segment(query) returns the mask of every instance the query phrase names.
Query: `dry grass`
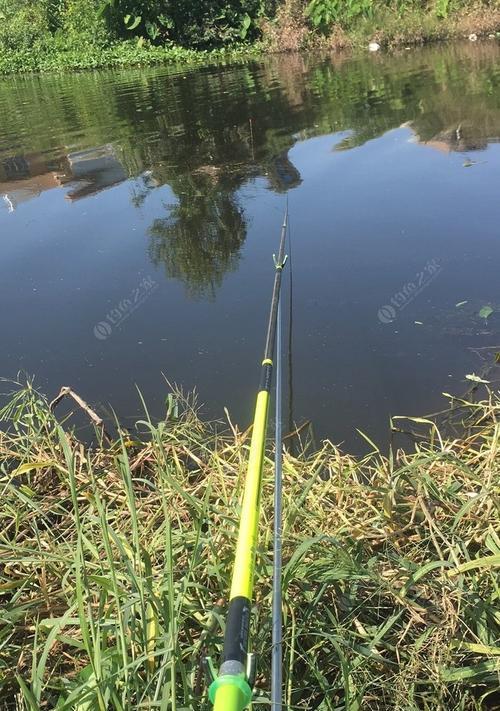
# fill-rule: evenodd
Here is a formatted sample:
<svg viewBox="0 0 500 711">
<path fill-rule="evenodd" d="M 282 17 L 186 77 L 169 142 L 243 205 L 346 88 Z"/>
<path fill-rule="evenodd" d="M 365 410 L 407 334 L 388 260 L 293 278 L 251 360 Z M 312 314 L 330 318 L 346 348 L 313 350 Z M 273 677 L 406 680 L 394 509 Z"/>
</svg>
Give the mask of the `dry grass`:
<svg viewBox="0 0 500 711">
<path fill-rule="evenodd" d="M 332 27 L 328 36 L 312 31 L 304 14 L 305 4 L 299 0 L 286 0 L 279 8 L 274 20 L 264 22 L 262 29 L 265 46 L 272 52 L 285 52 L 315 49 L 339 51 L 349 49 L 366 49 L 370 41 L 378 42 L 382 46 L 393 48 L 418 45 L 436 41 L 466 39 L 474 33 L 478 37 L 487 37 L 500 31 L 500 8 L 497 4 L 465 3 L 463 7 L 452 12 L 446 18 L 441 18 L 436 15 L 434 7 L 413 6 L 409 5 L 403 10 L 397 10 L 393 7 L 382 4 L 374 6 L 372 16 L 354 19 L 349 27 L 344 27 L 338 24 Z"/>
<path fill-rule="evenodd" d="M 304 18 L 304 5 L 302 0 L 286 0 L 277 7 L 276 16 L 272 19 L 266 19 L 262 22 L 261 29 L 265 44 L 271 51 L 280 52 L 296 52 L 304 48 L 310 33 Z"/>
<path fill-rule="evenodd" d="M 171 398 L 167 419 L 154 425 L 146 415 L 135 436 L 90 449 L 62 428 L 51 413 L 46 401 L 28 385 L 17 392 L 1 417 L 6 424 L 0 438 L 1 477 L 0 530 L 0 706 L 5 709 L 208 709 L 200 662 L 205 652 L 218 655 L 249 435 L 228 427 L 223 435 L 197 417 L 193 402 L 177 394 Z M 400 452 L 386 458 L 376 451 L 361 460 L 345 455 L 327 440 L 318 452 L 285 453 L 284 599 L 286 708 L 291 709 L 493 709 L 500 676 L 500 634 L 499 593 L 500 402 L 492 396 L 481 404 L 460 403 L 468 434 L 446 442 L 431 423 L 418 423 L 428 434 L 412 454 Z M 260 655 L 257 696 L 265 706 L 269 689 L 272 460 L 265 465 L 262 528 L 258 558 L 253 647 Z"/>
</svg>

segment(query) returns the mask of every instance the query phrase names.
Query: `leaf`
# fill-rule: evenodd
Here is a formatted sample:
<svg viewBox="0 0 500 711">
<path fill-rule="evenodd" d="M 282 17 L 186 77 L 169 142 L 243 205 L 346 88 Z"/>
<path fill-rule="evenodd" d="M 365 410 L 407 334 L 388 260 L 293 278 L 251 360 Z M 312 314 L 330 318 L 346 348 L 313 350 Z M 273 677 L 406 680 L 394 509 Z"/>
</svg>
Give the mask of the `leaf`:
<svg viewBox="0 0 500 711">
<path fill-rule="evenodd" d="M 482 318 L 486 319 L 492 314 L 494 310 L 491 306 L 487 305 L 484 305 L 480 310 L 478 315 Z"/>
<path fill-rule="evenodd" d="M 407 595 L 412 586 L 419 580 L 430 572 L 436 569 L 448 567 L 453 564 L 448 561 L 439 560 L 435 561 L 432 561 L 420 567 L 408 580 L 403 586 L 400 591 L 400 597 L 403 598 Z"/>
<path fill-rule="evenodd" d="M 442 677 L 444 681 L 451 682 L 458 682 L 467 679 L 475 678 L 480 679 L 486 674 L 487 675 L 493 672 L 498 672 L 500 669 L 500 661 L 496 659 L 492 659 L 473 666 L 442 669 Z"/>
<path fill-rule="evenodd" d="M 146 607 L 146 635 L 147 665 L 150 672 L 154 672 L 156 659 L 155 656 L 156 645 L 159 632 L 158 617 L 154 607 L 151 602 L 148 601 Z"/>
<path fill-rule="evenodd" d="M 157 16 L 156 20 L 160 25 L 166 29 L 173 29 L 174 27 L 174 23 L 172 19 L 166 15 L 162 14 L 161 14 Z"/>
<path fill-rule="evenodd" d="M 97 17 L 99 18 L 103 16 L 106 11 L 108 7 L 113 7 L 114 3 L 112 0 L 105 0 L 105 1 L 101 3 L 97 10 Z"/>
<path fill-rule="evenodd" d="M 45 461 L 29 462 L 19 466 L 11 475 L 15 477 L 28 472 L 32 470 L 36 470 L 46 468 L 50 468 L 58 466 L 57 462 L 53 460 L 47 460 Z"/>
<path fill-rule="evenodd" d="M 10 582 L 0 583 L 0 592 L 5 591 L 12 590 L 25 584 L 29 577 L 23 577 L 25 578 L 20 578 Z"/>
<path fill-rule="evenodd" d="M 127 30 L 131 31 L 137 28 L 140 23 L 141 23 L 142 17 L 140 16 L 136 16 L 133 21 L 132 24 L 129 24 L 132 18 L 132 16 L 128 14 L 124 18 L 124 23 L 126 27 Z"/>
<path fill-rule="evenodd" d="M 147 21 L 145 25 L 147 34 L 150 36 L 153 41 L 158 37 L 159 33 L 159 29 L 158 24 Z"/>
<path fill-rule="evenodd" d="M 452 640 L 451 645 L 452 648 L 469 651 L 473 653 L 488 656 L 500 656 L 500 647 L 494 647 L 486 645 L 474 643 L 465 642 L 461 640 Z"/>
<path fill-rule="evenodd" d="M 491 533 L 488 533 L 484 540 L 485 546 L 494 554 L 500 554 L 500 539 L 496 532 L 492 529 Z"/>
<path fill-rule="evenodd" d="M 65 625 L 79 626 L 81 620 L 77 617 L 65 617 L 51 618 L 47 618 L 40 620 L 38 624 L 40 628 L 52 629 L 55 627 L 59 628 Z"/>
<path fill-rule="evenodd" d="M 242 21 L 241 25 L 240 34 L 241 39 L 245 39 L 246 37 L 252 21 L 250 16 L 246 13 L 243 18 Z"/>
<path fill-rule="evenodd" d="M 466 300 L 456 303 L 455 306 L 457 308 L 459 308 L 468 303 L 468 301 Z"/>
<path fill-rule="evenodd" d="M 16 674 L 16 679 L 18 683 L 21 690 L 24 702 L 26 702 L 30 711 L 39 711 L 39 707 L 36 699 L 31 690 L 28 686 L 24 680 L 20 675 Z"/>
<path fill-rule="evenodd" d="M 500 567 L 500 554 L 487 556 L 466 562 L 447 572 L 448 576 L 452 576 L 478 568 L 489 568 Z"/>
</svg>

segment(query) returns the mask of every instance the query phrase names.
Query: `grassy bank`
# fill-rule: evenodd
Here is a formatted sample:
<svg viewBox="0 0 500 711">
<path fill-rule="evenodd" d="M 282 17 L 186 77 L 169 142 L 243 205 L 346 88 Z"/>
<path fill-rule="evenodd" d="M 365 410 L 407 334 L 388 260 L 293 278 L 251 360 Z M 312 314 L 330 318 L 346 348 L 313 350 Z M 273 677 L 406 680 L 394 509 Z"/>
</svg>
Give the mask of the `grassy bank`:
<svg viewBox="0 0 500 711">
<path fill-rule="evenodd" d="M 383 47 L 410 46 L 434 41 L 466 38 L 472 35 L 494 38 L 500 30 L 500 3 L 496 0 L 471 4 L 462 0 L 432 0 L 428 2 L 368 0 L 340 3 L 336 0 L 285 0 L 281 3 L 245 0 L 221 0 L 213 5 L 213 11 L 207 12 L 203 3 L 180 3 L 180 17 L 160 14 L 161 3 L 151 0 L 118 0 L 102 3 L 97 0 L 11 0 L 0 0 L 0 74 L 88 69 L 169 63 L 198 64 L 243 59 L 269 52 L 328 50 L 366 50 L 369 42 L 377 42 Z"/>
<path fill-rule="evenodd" d="M 367 51 L 369 42 L 376 42 L 383 48 L 395 48 L 413 46 L 440 41 L 467 39 L 472 35 L 498 40 L 497 34 L 500 30 L 500 5 L 497 1 L 482 3 L 416 3 L 412 2 L 392 3 L 377 2 L 369 3 L 369 10 L 350 19 L 340 18 L 334 21 L 327 27 L 312 28 L 307 14 L 299 4 L 290 0 L 278 12 L 275 20 L 264 25 L 265 46 L 271 51 L 298 51 L 306 49 L 343 50 Z"/>
<path fill-rule="evenodd" d="M 167 418 L 154 425 L 146 415 L 134 435 L 89 448 L 58 423 L 46 400 L 29 387 L 19 388 L 0 417 L 4 424 L 0 440 L 0 707 L 7 709 L 208 709 L 200 659 L 208 652 L 216 656 L 220 647 L 241 488 L 250 433 L 201 422 L 191 402 L 177 394 L 170 397 Z M 500 402 L 493 398 L 478 405 L 461 403 L 460 419 L 468 424 L 465 437 L 445 442 L 431 424 L 418 424 L 429 432 L 412 454 L 398 453 L 386 458 L 376 451 L 361 460 L 345 455 L 328 441 L 316 452 L 285 453 L 284 599 L 286 708 L 293 709 L 493 709 L 500 676 L 500 638 L 499 590 Z M 266 463 L 262 529 L 258 555 L 253 647 L 260 654 L 257 697 L 265 706 L 269 690 L 272 462 Z"/>
<path fill-rule="evenodd" d="M 31 72 L 50 72 L 88 70 L 103 68 L 117 68 L 130 66 L 149 66 L 162 64 L 203 65 L 251 58 L 262 54 L 263 50 L 261 43 L 250 45 L 237 45 L 206 50 L 199 50 L 177 46 L 157 46 L 146 43 L 139 46 L 136 40 L 127 40 L 110 43 L 106 46 L 68 44 L 50 40 L 41 46 L 3 52 L 0 56 L 0 75 Z"/>
</svg>

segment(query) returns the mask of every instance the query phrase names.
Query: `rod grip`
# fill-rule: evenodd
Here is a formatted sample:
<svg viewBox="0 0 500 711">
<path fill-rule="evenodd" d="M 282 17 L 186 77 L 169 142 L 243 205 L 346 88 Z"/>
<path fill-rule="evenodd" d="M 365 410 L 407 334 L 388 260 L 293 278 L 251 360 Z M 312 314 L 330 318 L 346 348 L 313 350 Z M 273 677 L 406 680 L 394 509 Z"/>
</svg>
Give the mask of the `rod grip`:
<svg viewBox="0 0 500 711">
<path fill-rule="evenodd" d="M 249 599 L 243 596 L 239 596 L 234 598 L 230 601 L 226 624 L 223 654 L 223 662 L 232 661 L 239 662 L 242 666 L 246 666 L 249 636 L 251 604 Z"/>
</svg>

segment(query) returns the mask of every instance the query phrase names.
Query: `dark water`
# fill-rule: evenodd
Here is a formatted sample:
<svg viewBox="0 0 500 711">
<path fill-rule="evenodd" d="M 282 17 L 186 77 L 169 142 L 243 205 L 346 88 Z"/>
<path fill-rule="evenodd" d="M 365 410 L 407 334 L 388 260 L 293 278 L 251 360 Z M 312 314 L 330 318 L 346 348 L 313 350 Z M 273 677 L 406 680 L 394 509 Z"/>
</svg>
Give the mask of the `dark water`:
<svg viewBox="0 0 500 711">
<path fill-rule="evenodd" d="M 168 388 L 162 376 L 196 390 L 208 416 L 222 417 L 224 405 L 243 427 L 251 418 L 273 273 L 272 254 L 276 249 L 287 194 L 290 206 L 293 283 L 293 338 L 285 359 L 293 365 L 292 419 L 313 421 L 316 434 L 361 449 L 357 428 L 384 443 L 391 414 L 422 414 L 442 406 L 441 392 L 463 393 L 467 386 L 466 374 L 484 372 L 500 339 L 500 146 L 500 47 L 496 43 L 436 48 L 357 60 L 284 56 L 241 65 L 189 70 L 167 68 L 59 76 L 3 78 L 0 84 L 0 251 L 1 336 L 0 375 L 14 378 L 19 370 L 36 374 L 38 383 L 50 396 L 68 384 L 98 408 L 110 402 L 122 418 L 139 414 L 138 385 L 156 416 L 162 414 Z M 487 319 L 477 315 L 486 304 L 494 309 Z M 286 278 L 286 311 L 290 286 Z"/>
</svg>

